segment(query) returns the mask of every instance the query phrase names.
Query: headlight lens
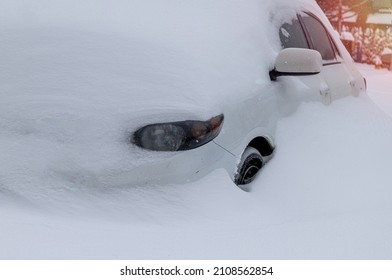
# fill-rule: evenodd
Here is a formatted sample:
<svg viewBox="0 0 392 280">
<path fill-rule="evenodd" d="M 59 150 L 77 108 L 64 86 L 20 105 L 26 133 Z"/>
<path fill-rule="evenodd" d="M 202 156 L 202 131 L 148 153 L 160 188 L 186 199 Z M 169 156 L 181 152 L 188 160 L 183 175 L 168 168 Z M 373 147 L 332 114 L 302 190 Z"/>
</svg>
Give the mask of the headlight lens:
<svg viewBox="0 0 392 280">
<path fill-rule="evenodd" d="M 190 120 L 179 122 L 163 123 L 148 125 L 141 128 L 136 131 L 133 136 L 133 143 L 142 148 L 157 151 L 177 151 L 194 149 L 203 145 L 209 142 L 219 135 L 219 133 L 223 124 L 224 115 L 219 115 L 207 121 L 200 121 Z"/>
</svg>

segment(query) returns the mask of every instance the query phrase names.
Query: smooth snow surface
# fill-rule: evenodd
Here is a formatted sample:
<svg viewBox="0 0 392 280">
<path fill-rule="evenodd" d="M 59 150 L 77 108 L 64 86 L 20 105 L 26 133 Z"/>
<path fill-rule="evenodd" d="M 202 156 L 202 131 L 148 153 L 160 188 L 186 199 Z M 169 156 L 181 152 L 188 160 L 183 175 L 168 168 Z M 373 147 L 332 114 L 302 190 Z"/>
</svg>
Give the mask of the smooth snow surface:
<svg viewBox="0 0 392 280">
<path fill-rule="evenodd" d="M 0 259 L 304 259 L 392 259 L 392 177 L 390 169 L 392 158 L 392 73 L 385 70 L 377 71 L 368 66 L 358 65 L 368 81 L 368 96 L 342 99 L 328 106 L 317 103 L 303 103 L 294 115 L 281 120 L 278 126 L 276 154 L 253 184 L 251 193 L 240 192 L 223 170 L 218 170 L 199 181 L 185 185 L 153 186 L 138 188 L 121 187 L 111 188 L 101 183 L 108 177 L 135 164 L 135 160 L 154 160 L 151 154 L 132 154 L 126 142 L 127 134 L 135 125 L 134 116 L 141 123 L 164 117 L 170 119 L 190 111 L 207 116 L 203 104 L 217 101 L 204 90 L 215 88 L 218 96 L 227 90 L 241 88 L 250 81 L 262 82 L 269 77 L 261 75 L 270 65 L 273 53 L 263 54 L 256 49 L 266 50 L 271 42 L 261 35 L 254 38 L 254 27 L 262 25 L 265 18 L 257 16 L 258 1 L 247 1 L 248 16 L 238 15 L 235 11 L 244 5 L 243 1 L 164 1 L 172 5 L 165 6 L 159 1 L 137 1 L 139 8 L 131 12 L 127 1 L 56 1 L 3 0 L 0 18 L 0 187 Z M 166 69 L 154 74 L 157 79 L 149 80 L 150 87 L 143 86 L 143 77 L 151 77 L 150 69 Z M 178 104 L 169 103 L 164 96 L 175 95 L 183 90 L 188 94 L 178 94 Z M 243 51 L 244 56 L 234 61 L 230 60 L 232 51 Z M 129 102 L 129 92 L 136 89 L 138 93 L 135 104 Z M 171 84 L 176 75 L 187 77 L 186 82 Z M 193 100 L 194 107 L 185 107 L 182 97 Z M 152 102 L 142 101 L 145 92 L 153 95 Z M 174 9 L 179 2 L 184 6 L 181 15 Z M 135 65 L 142 67 L 136 76 L 131 75 Z M 140 52 L 149 54 L 151 59 L 141 60 Z M 213 20 L 219 15 L 224 20 L 221 26 Z M 157 22 L 168 33 L 158 33 Z M 201 40 L 212 42 L 208 45 L 193 44 Z M 187 23 L 178 27 L 176 16 Z M 204 19 L 199 27 L 198 16 Z M 195 32 L 189 36 L 190 25 Z M 178 91 L 168 92 L 174 86 Z"/>
</svg>

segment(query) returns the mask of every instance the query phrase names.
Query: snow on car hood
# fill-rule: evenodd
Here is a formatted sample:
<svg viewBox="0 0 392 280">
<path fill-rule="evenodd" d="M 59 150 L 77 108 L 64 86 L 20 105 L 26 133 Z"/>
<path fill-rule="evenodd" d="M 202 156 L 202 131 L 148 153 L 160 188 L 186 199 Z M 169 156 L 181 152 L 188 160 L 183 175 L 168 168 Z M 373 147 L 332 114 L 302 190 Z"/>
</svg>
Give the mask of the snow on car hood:
<svg viewBox="0 0 392 280">
<path fill-rule="evenodd" d="M 148 160 L 155 160 L 151 154 L 133 146 L 129 141 L 131 133 L 142 125 L 157 122 L 199 118 L 203 119 L 217 113 L 203 106 L 204 98 L 198 95 L 199 86 L 185 77 L 198 71 L 183 59 L 179 60 L 177 55 L 149 43 L 124 39 L 113 36 L 57 28 L 44 30 L 26 29 L 16 29 L 2 33 L 7 39 L 1 50 L 1 58 L 3 70 L 1 75 L 2 99 L 0 106 L 0 148 L 2 156 L 0 160 L 0 185 L 21 187 L 42 184 L 46 179 L 48 184 L 58 185 L 59 176 L 65 183 L 70 181 L 75 185 L 83 185 L 84 181 L 96 184 L 102 177 L 131 168 Z M 168 156 L 163 154 L 157 157 Z"/>
<path fill-rule="evenodd" d="M 76 185 L 99 180 L 100 176 L 125 170 L 148 160 L 154 160 L 157 155 L 133 147 L 129 142 L 129 134 L 142 125 L 160 121 L 174 121 L 188 119 L 206 119 L 222 112 L 222 101 L 259 89 L 262 84 L 268 82 L 268 71 L 273 63 L 275 39 L 267 40 L 271 30 L 264 28 L 269 16 L 263 12 L 266 6 L 272 4 L 265 1 L 178 1 L 106 1 L 50 1 L 4 0 L 2 4 L 0 33 L 2 40 L 0 46 L 0 154 L 0 188 L 30 188 L 34 186 L 53 185 L 61 177 L 67 186 L 72 182 Z"/>
</svg>

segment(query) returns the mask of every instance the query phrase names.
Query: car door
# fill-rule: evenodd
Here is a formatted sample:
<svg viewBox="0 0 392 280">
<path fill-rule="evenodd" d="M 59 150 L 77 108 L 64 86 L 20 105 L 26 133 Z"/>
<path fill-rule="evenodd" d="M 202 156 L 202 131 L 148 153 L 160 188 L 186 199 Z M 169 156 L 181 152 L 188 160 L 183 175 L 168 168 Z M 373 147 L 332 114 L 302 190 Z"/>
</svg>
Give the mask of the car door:
<svg viewBox="0 0 392 280">
<path fill-rule="evenodd" d="M 287 18 L 280 28 L 279 32 L 282 48 L 307 48 L 317 50 L 321 54 L 323 61 L 323 66 L 319 77 L 295 77 L 296 79 L 305 85 L 310 89 L 317 89 L 318 93 L 313 96 L 307 96 L 306 99 L 320 99 L 325 104 L 329 104 L 334 100 L 351 94 L 355 94 L 356 88 L 356 81 L 347 67 L 335 43 L 320 19 L 310 13 L 302 12 L 290 18 Z"/>
<path fill-rule="evenodd" d="M 306 101 L 321 101 L 324 103 L 329 104 L 331 100 L 330 91 L 327 83 L 322 75 L 288 76 L 280 78 L 278 84 L 281 89 L 279 92 L 279 103 L 282 115 L 287 115 L 295 111 L 301 102 Z M 307 37 L 300 17 L 296 12 L 284 11 L 284 14 L 292 16 L 283 18 L 277 17 L 279 29 L 279 36 L 282 49 L 289 48 L 298 48 L 311 49 L 311 46 Z"/>
<path fill-rule="evenodd" d="M 319 51 L 323 60 L 323 65 L 321 75 L 325 83 L 321 89 L 320 87 L 320 93 L 325 102 L 327 103 L 336 99 L 352 94 L 353 89 L 355 86 L 355 79 L 350 73 L 335 43 L 320 19 L 309 13 L 301 12 L 299 18 L 304 29 L 310 48 Z"/>
</svg>

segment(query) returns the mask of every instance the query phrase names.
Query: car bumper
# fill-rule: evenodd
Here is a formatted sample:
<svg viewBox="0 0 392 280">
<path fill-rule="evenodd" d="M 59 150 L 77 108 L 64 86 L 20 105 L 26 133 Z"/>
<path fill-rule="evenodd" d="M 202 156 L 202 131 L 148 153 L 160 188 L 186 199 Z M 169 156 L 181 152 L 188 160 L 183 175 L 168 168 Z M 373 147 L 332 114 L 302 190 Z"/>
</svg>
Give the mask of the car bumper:
<svg viewBox="0 0 392 280">
<path fill-rule="evenodd" d="M 105 185 L 114 187 L 117 186 L 126 187 L 150 185 L 180 184 L 194 181 L 206 175 L 216 169 L 221 168 L 226 169 L 231 177 L 233 176 L 236 160 L 233 155 L 218 145 L 213 140 L 207 144 L 193 150 L 170 153 L 166 153 L 167 157 L 160 159 L 158 154 L 156 155 L 158 160 L 134 167 L 129 170 L 114 174 L 107 178 Z"/>
</svg>

